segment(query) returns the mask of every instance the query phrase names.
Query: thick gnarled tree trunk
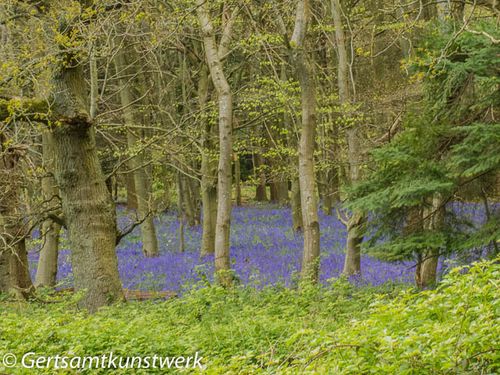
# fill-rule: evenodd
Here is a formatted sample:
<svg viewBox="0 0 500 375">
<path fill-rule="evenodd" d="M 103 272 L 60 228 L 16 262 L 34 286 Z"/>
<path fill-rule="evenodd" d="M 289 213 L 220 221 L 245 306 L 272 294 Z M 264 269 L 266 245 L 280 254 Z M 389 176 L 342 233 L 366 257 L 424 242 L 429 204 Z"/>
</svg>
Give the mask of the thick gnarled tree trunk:
<svg viewBox="0 0 500 375">
<path fill-rule="evenodd" d="M 75 291 L 85 291 L 80 305 L 94 312 L 100 307 L 124 299 L 118 268 L 115 250 L 117 232 L 115 207 L 106 185 L 98 157 L 95 140 L 95 130 L 86 110 L 87 106 L 84 80 L 81 65 L 73 68 L 61 67 L 53 76 L 53 115 L 59 121 L 51 128 L 54 142 L 54 166 L 56 180 L 59 186 L 63 213 L 67 225 L 74 279 Z"/>
</svg>

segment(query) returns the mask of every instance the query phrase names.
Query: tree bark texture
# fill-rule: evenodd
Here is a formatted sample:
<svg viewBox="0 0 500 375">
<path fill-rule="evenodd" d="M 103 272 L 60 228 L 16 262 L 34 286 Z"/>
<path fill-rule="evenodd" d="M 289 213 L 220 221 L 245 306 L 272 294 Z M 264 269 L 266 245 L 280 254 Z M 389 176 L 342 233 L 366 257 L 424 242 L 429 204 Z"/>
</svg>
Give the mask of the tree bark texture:
<svg viewBox="0 0 500 375">
<path fill-rule="evenodd" d="M 301 105 L 302 111 L 301 118 L 302 122 L 298 156 L 299 162 L 299 179 L 303 225 L 304 241 L 301 276 L 303 280 L 308 280 L 314 282 L 318 281 L 319 271 L 320 233 L 318 211 L 318 205 L 316 193 L 314 166 L 314 155 L 316 120 L 316 97 L 314 81 L 306 58 L 305 47 L 306 34 L 310 9 L 308 0 L 298 0 L 297 5 L 295 25 L 291 43 L 294 49 L 293 58 L 295 67 L 301 90 Z"/>
<path fill-rule="evenodd" d="M 117 232 L 115 206 L 107 189 L 97 153 L 95 138 L 95 130 L 86 110 L 86 102 L 85 83 L 81 66 L 67 68 L 62 66 L 53 75 L 53 110 L 58 119 L 57 124 L 51 128 L 54 142 L 54 166 L 56 180 L 59 186 L 63 212 L 67 225 L 74 278 L 75 291 L 85 291 L 80 304 L 92 312 L 101 307 L 124 299 L 118 268 L 115 250 Z"/>
<path fill-rule="evenodd" d="M 120 79 L 121 87 L 120 94 L 121 104 L 123 108 L 123 117 L 127 131 L 127 146 L 135 155 L 128 161 L 132 171 L 137 208 L 138 219 L 143 222 L 140 224 L 143 254 L 147 257 L 155 257 L 159 255 L 159 251 L 155 225 L 153 219 L 152 211 L 151 186 L 146 171 L 144 154 L 144 150 L 136 148 L 141 148 L 140 141 L 133 128 L 137 123 L 133 105 L 134 101 L 133 94 L 128 82 L 124 79 Z M 125 57 L 125 51 L 120 51 L 116 57 L 116 69 L 118 73 L 122 75 L 128 71 L 127 66 L 127 61 Z"/>
<path fill-rule="evenodd" d="M 25 244 L 26 228 L 24 228 L 21 204 L 21 193 L 22 177 L 19 164 L 22 151 L 9 147 L 4 147 L 5 141 L 0 132 L 0 186 L 2 189 L 0 199 L 0 292 L 11 292 L 21 298 L 28 298 L 33 292 L 33 287 L 29 272 L 28 262 L 26 248 Z"/>
<path fill-rule="evenodd" d="M 35 281 L 35 286 L 54 287 L 56 283 L 58 262 L 59 244 L 59 237 L 61 228 L 60 224 L 49 218 L 43 222 L 41 231 L 43 244 L 40 253 Z M 53 162 L 54 156 L 54 141 L 51 133 L 45 130 L 42 134 L 42 155 L 44 171 L 45 176 L 42 179 L 42 194 L 47 206 L 47 210 L 52 213 L 59 214 L 54 209 L 58 203 L 58 189 L 54 177 L 54 166 Z"/>
<path fill-rule="evenodd" d="M 215 241 L 215 269 L 220 283 L 224 286 L 229 286 L 233 283 L 230 271 L 229 237 L 230 233 L 231 214 L 232 170 L 231 165 L 232 151 L 232 125 L 233 107 L 231 90 L 226 78 L 215 39 L 215 32 L 210 17 L 209 4 L 203 0 L 197 0 L 197 13 L 203 36 L 206 57 L 212 81 L 218 96 L 219 122 L 219 139 L 220 149 L 218 169 L 218 186 L 217 190 L 218 200 Z"/>
<path fill-rule="evenodd" d="M 342 19 L 342 9 L 339 0 L 331 0 L 331 8 L 335 30 L 335 38 L 337 47 L 338 61 L 338 86 L 340 103 L 344 110 L 349 112 L 352 104 L 352 99 L 349 87 L 349 67 L 345 36 Z M 347 224 L 347 237 L 346 255 L 344 265 L 343 273 L 347 275 L 353 275 L 361 272 L 360 255 L 360 246 L 363 240 L 363 226 L 365 222 L 365 214 L 359 211 L 356 211 L 351 214 Z M 350 184 L 354 184 L 360 180 L 361 148 L 359 140 L 359 127 L 355 124 L 346 130 L 348 150 L 349 176 L 349 180 Z"/>
</svg>

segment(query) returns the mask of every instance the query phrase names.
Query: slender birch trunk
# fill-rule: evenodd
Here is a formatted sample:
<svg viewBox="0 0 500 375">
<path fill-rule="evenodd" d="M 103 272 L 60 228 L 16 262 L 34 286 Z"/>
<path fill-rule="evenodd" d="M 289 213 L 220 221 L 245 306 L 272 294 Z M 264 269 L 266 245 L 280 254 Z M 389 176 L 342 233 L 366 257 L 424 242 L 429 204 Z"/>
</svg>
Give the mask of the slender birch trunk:
<svg viewBox="0 0 500 375">
<path fill-rule="evenodd" d="M 228 286 L 232 285 L 232 278 L 230 274 L 230 265 L 229 242 L 231 214 L 231 178 L 232 170 L 231 166 L 232 148 L 232 118 L 233 114 L 231 90 L 226 78 L 215 39 L 215 32 L 210 19 L 210 14 L 208 3 L 203 0 L 197 0 L 197 13 L 203 36 L 206 58 L 210 72 L 212 81 L 218 95 L 219 109 L 219 135 L 220 151 L 218 169 L 218 202 L 215 241 L 215 270 L 221 285 Z"/>
<path fill-rule="evenodd" d="M 338 85 L 340 102 L 344 110 L 349 112 L 352 104 L 352 99 L 349 87 L 349 65 L 348 60 L 345 34 L 343 29 L 342 14 L 342 10 L 339 0 L 331 0 L 331 7 L 335 31 L 335 38 L 337 46 L 338 60 Z M 365 214 L 359 211 L 354 211 L 349 218 L 347 225 L 347 238 L 346 255 L 344 265 L 343 273 L 347 275 L 353 275 L 361 272 L 361 266 L 360 262 L 361 258 L 360 246 L 363 240 L 363 225 L 365 222 Z M 350 183 L 353 184 L 360 180 L 361 148 L 359 140 L 359 130 L 357 126 L 353 125 L 346 131 L 347 135 L 349 174 Z"/>
<path fill-rule="evenodd" d="M 316 122 L 316 96 L 314 82 L 306 57 L 305 44 L 310 8 L 309 0 L 298 0 L 297 5 L 294 31 L 290 43 L 293 49 L 293 60 L 301 89 L 302 122 L 298 156 L 299 162 L 299 179 L 304 237 L 304 243 L 301 275 L 303 280 L 318 282 L 319 273 L 320 235 L 314 168 L 314 154 Z"/>
</svg>

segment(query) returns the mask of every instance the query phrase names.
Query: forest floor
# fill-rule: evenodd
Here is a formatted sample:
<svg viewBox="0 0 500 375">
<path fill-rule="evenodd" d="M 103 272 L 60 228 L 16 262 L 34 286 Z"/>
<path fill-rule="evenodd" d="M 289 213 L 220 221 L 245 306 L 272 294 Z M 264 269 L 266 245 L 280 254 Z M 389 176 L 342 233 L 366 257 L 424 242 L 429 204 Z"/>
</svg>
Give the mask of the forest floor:
<svg viewBox="0 0 500 375">
<path fill-rule="evenodd" d="M 120 274 L 129 294 L 137 291 L 180 294 L 179 298 L 133 302 L 107 307 L 92 315 L 78 308 L 79 293 L 39 291 L 36 300 L 24 303 L 0 296 L 0 358 L 10 353 L 20 358 L 26 353 L 49 356 L 95 356 L 110 355 L 126 357 L 169 356 L 201 356 L 202 368 L 141 368 L 112 370 L 116 374 L 194 373 L 217 374 L 353 374 L 367 373 L 388 374 L 491 374 L 500 372 L 500 261 L 484 261 L 469 268 L 454 268 L 446 274 L 437 289 L 419 292 L 411 286 L 412 274 L 411 263 L 386 263 L 363 255 L 363 277 L 353 280 L 338 278 L 342 265 L 345 230 L 334 216 L 321 216 L 322 236 L 321 284 L 294 288 L 300 264 L 302 237 L 292 232 L 289 209 L 268 206 L 236 207 L 233 212 L 232 249 L 233 266 L 240 281 L 234 288 L 224 289 L 211 284 L 211 258 L 200 259 L 198 251 L 201 233 L 200 227 L 188 228 L 185 233 L 186 250 L 178 252 L 178 224 L 175 213 L 167 213 L 156 219 L 161 248 L 159 258 L 147 259 L 142 255 L 138 228 L 121 242 L 118 249 Z M 59 265 L 61 288 L 71 286 L 71 269 L 64 239 Z M 0 363 L 0 374 L 55 374 L 54 367 L 33 371 L 20 367 L 6 368 Z M 480 206 L 468 204 L 458 208 L 460 213 L 480 222 L 483 214 Z M 31 243 L 30 261 L 34 272 L 40 240 L 35 236 Z M 133 213 L 120 208 L 119 225 L 123 227 L 132 220 Z M 78 373 L 105 374 L 111 370 L 94 368 Z M 72 374 L 77 370 L 65 370 L 57 373 Z"/>
<path fill-rule="evenodd" d="M 359 287 L 342 279 L 323 286 L 305 286 L 299 289 L 271 286 L 259 289 L 241 285 L 228 290 L 215 286 L 191 290 L 181 297 L 163 301 L 131 302 L 102 309 L 94 315 L 77 308 L 78 294 L 44 294 L 40 292 L 37 300 L 25 303 L 0 299 L 0 358 L 13 355 L 20 359 L 26 353 L 36 356 L 65 356 L 69 358 L 109 355 L 125 357 L 201 356 L 201 368 L 152 368 L 79 370 L 85 374 L 154 374 L 177 373 L 240 374 L 497 374 L 500 370 L 500 261 L 481 262 L 468 269 L 455 269 L 445 276 L 437 290 L 418 292 L 407 286 L 388 284 L 376 287 L 368 286 Z M 19 367 L 7 368 L 0 363 L 0 374 L 75 374 L 76 370 L 65 369 L 58 372 L 52 367 L 34 370 Z"/>
</svg>

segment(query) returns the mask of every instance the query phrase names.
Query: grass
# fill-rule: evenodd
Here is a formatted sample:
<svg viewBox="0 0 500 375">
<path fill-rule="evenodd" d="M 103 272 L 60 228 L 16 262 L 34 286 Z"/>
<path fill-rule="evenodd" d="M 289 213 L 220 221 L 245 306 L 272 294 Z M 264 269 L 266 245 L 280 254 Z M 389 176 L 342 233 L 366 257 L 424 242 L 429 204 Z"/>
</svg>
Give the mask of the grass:
<svg viewBox="0 0 500 375">
<path fill-rule="evenodd" d="M 182 297 L 164 302 L 140 302 L 108 307 L 91 316 L 75 307 L 77 296 L 41 296 L 52 303 L 24 303 L 4 302 L 0 304 L 2 318 L 0 322 L 0 358 L 9 351 L 19 356 L 31 351 L 44 355 L 95 356 L 112 352 L 116 355 L 133 356 L 157 355 L 161 356 L 192 355 L 197 352 L 202 356 L 203 370 L 172 370 L 171 373 L 242 374 L 361 374 L 365 373 L 388 374 L 493 374 L 500 371 L 500 298 L 499 292 L 500 266 L 498 262 L 480 262 L 469 269 L 458 269 L 451 272 L 436 290 L 417 293 L 412 289 L 387 285 L 380 287 L 358 287 L 341 279 L 320 287 L 303 286 L 300 290 L 268 286 L 260 290 L 244 286 L 228 290 L 216 287 L 194 289 Z M 159 369 L 114 370 L 118 373 L 154 374 L 167 372 Z M 17 367 L 8 370 L 10 375 L 34 373 Z M 55 374 L 54 369 L 40 370 L 35 373 Z M 82 373 L 107 373 L 93 370 Z M 7 371 L 0 366 L 0 373 Z"/>
</svg>

